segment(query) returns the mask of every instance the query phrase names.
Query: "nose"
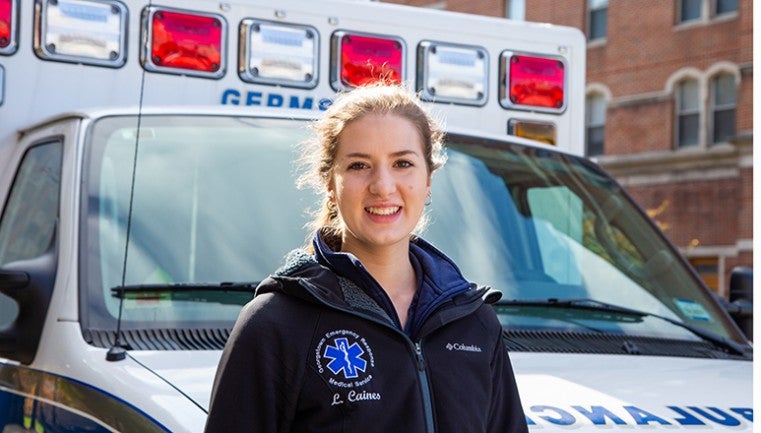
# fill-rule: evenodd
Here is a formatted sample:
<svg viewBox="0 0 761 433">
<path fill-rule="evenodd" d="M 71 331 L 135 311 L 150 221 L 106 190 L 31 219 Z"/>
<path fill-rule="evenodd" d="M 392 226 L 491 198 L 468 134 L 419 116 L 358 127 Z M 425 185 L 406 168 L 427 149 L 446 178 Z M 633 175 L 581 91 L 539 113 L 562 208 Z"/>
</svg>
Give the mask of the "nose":
<svg viewBox="0 0 761 433">
<path fill-rule="evenodd" d="M 396 183 L 391 172 L 385 168 L 378 168 L 373 171 L 369 189 L 371 194 L 381 197 L 386 197 L 392 194 L 396 189 Z"/>
</svg>

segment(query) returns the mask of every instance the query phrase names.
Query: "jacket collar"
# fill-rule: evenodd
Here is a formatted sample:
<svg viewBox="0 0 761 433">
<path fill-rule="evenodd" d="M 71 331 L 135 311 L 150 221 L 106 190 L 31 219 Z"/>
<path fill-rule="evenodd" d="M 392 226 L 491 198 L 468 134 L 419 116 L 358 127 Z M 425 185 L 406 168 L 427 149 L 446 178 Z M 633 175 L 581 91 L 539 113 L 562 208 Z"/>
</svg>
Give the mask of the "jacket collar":
<svg viewBox="0 0 761 433">
<path fill-rule="evenodd" d="M 328 306 L 349 312 L 358 313 L 399 330 L 399 326 L 380 305 L 353 281 L 318 263 L 316 256 L 308 253 L 302 249 L 292 250 L 286 257 L 284 265 L 258 286 L 256 294 L 278 292 L 310 302 Z M 435 287 L 431 281 L 438 280 L 423 273 L 423 282 L 418 292 L 422 293 L 408 323 L 408 329 L 404 330 L 409 337 L 416 339 L 439 327 L 473 311 L 485 302 L 492 303 L 502 295 L 492 289 L 486 288 L 475 289 L 475 285 L 469 284 L 463 278 L 459 284 L 454 281 L 443 289 Z M 438 266 L 448 267 L 437 260 L 427 257 L 433 261 L 423 260 L 418 264 L 425 272 L 435 272 Z M 414 244 L 424 251 L 430 251 L 431 246 L 418 238 Z M 447 303 L 447 308 L 436 308 Z M 421 257 L 416 253 L 415 258 Z"/>
<path fill-rule="evenodd" d="M 466 281 L 458 267 L 442 252 L 421 238 L 417 237 L 410 241 L 410 259 L 417 276 L 417 292 L 411 308 L 405 332 L 413 336 L 435 309 L 455 296 L 465 292 L 471 288 L 471 284 Z M 390 299 L 385 291 L 365 268 L 356 256 L 349 253 L 333 251 L 323 237 L 324 231 L 318 230 L 313 237 L 313 245 L 316 261 L 362 288 L 386 313 L 399 328 L 400 324 L 396 312 Z"/>
</svg>

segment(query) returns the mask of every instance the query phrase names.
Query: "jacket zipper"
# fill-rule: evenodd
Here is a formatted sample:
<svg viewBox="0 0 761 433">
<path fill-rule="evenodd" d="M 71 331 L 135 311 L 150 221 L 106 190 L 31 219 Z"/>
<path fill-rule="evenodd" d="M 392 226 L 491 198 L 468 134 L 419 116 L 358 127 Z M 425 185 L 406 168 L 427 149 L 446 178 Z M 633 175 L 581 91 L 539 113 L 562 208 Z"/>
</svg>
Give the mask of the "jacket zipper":
<svg viewBox="0 0 761 433">
<path fill-rule="evenodd" d="M 429 433 L 434 433 L 435 429 L 433 415 L 430 387 L 429 387 L 426 368 L 421 345 L 423 340 L 415 341 L 415 351 L 418 367 L 418 375 L 421 389 L 421 393 L 423 400 L 423 404 L 426 426 L 426 431 Z"/>
</svg>

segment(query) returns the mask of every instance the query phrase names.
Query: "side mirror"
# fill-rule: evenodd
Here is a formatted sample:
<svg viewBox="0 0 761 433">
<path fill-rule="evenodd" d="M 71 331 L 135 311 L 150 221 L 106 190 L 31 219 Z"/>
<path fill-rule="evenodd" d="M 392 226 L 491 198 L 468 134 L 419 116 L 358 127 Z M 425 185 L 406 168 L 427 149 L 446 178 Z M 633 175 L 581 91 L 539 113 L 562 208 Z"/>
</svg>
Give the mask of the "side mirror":
<svg viewBox="0 0 761 433">
<path fill-rule="evenodd" d="M 753 340 L 753 272 L 751 267 L 736 267 L 731 271 L 730 280 L 729 302 L 726 307 L 731 316 L 749 340 Z"/>
<path fill-rule="evenodd" d="M 8 263 L 0 269 L 0 291 L 15 301 L 18 305 L 18 314 L 14 321 L 0 332 L 0 356 L 16 360 L 24 364 L 30 364 L 35 357 L 42 332 L 54 286 L 57 260 L 54 248 L 50 248 L 47 252 L 36 258 Z"/>
</svg>

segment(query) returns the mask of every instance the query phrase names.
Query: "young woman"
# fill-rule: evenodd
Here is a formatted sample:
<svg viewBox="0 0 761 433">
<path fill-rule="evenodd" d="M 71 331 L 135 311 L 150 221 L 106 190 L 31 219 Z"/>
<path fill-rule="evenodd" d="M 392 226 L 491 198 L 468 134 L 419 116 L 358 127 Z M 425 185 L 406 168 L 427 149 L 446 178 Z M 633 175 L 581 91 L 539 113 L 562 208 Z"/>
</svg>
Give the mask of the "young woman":
<svg viewBox="0 0 761 433">
<path fill-rule="evenodd" d="M 243 309 L 223 353 L 212 394 L 206 432 L 399 432 L 403 433 L 526 432 L 527 428 L 509 358 L 501 337 L 501 327 L 487 299 L 488 290 L 467 282 L 455 264 L 438 250 L 414 234 L 431 194 L 431 175 L 444 163 L 440 131 L 416 98 L 397 85 L 363 87 L 340 96 L 315 125 L 315 137 L 305 154 L 312 158 L 305 178 L 325 196 L 310 246 L 290 253 L 284 266 L 260 285 L 254 300 Z"/>
</svg>

